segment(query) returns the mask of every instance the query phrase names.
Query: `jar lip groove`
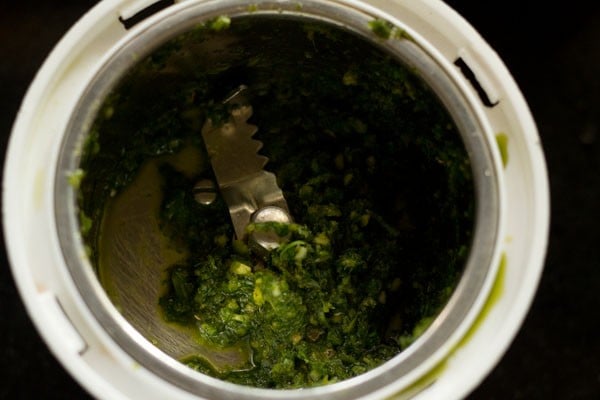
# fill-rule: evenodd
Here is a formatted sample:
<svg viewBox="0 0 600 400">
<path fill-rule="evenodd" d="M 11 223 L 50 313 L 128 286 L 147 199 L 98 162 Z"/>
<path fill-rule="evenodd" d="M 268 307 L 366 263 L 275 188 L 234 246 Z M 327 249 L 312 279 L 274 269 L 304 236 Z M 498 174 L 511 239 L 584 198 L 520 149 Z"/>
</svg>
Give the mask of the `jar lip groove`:
<svg viewBox="0 0 600 400">
<path fill-rule="evenodd" d="M 354 378 L 322 387 L 284 391 L 287 397 L 296 399 L 323 397 L 342 399 L 370 394 L 387 387 L 407 385 L 449 354 L 482 306 L 496 274 L 502 210 L 501 175 L 486 129 L 466 95 L 435 58 L 420 46 L 418 40 L 396 40 L 383 42 L 372 35 L 367 23 L 378 16 L 358 2 L 310 0 L 292 2 L 270 1 L 256 1 L 257 10 L 249 11 L 234 0 L 181 3 L 161 12 L 162 19 L 153 19 L 153 24 L 143 24 L 131 30 L 133 34 L 115 48 L 87 87 L 72 115 L 63 138 L 54 187 L 55 222 L 61 249 L 70 275 L 87 306 L 102 327 L 121 348 L 145 368 L 172 384 L 193 394 L 241 399 L 266 399 L 279 397 L 283 391 L 240 386 L 199 374 L 163 353 L 132 328 L 113 306 L 93 273 L 93 268 L 83 253 L 83 243 L 77 222 L 76 193 L 64 177 L 77 168 L 79 151 L 99 107 L 98 98 L 105 98 L 117 82 L 135 62 L 169 40 L 190 29 L 197 23 L 224 14 L 234 17 L 272 15 L 320 21 L 353 31 L 416 70 L 438 96 L 456 123 L 472 163 L 476 196 L 475 225 L 472 247 L 463 275 L 451 298 L 430 328 L 410 347 L 382 365 Z"/>
</svg>

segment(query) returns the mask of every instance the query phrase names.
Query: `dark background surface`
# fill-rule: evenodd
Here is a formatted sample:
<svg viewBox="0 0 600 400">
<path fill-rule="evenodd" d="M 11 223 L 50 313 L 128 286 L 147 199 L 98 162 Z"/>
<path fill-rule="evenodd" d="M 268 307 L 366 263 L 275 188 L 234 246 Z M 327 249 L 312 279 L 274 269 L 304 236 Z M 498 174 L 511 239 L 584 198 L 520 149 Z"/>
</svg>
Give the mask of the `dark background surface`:
<svg viewBox="0 0 600 400">
<path fill-rule="evenodd" d="M 600 235 L 597 228 L 600 219 L 600 1 L 574 1 L 557 3 L 510 0 L 495 2 L 448 0 L 482 35 L 502 57 L 525 95 L 537 123 L 546 154 L 551 185 L 552 219 L 547 262 L 538 293 L 522 329 L 504 358 L 470 398 L 475 399 L 599 399 L 600 394 Z M 20 103 L 30 82 L 53 46 L 73 23 L 97 2 L 92 0 L 36 1 L 11 2 L 0 0 L 0 138 L 3 157 L 10 130 Z M 0 254 L 0 399 L 55 398 L 86 398 L 86 393 L 67 374 L 48 351 L 28 318 L 13 282 L 4 250 Z"/>
</svg>

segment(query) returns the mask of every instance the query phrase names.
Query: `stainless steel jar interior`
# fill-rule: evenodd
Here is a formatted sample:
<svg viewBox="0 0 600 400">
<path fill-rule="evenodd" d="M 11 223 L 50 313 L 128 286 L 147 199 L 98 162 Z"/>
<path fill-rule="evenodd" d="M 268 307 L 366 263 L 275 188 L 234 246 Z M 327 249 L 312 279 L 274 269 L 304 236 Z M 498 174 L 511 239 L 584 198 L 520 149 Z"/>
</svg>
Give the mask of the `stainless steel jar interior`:
<svg viewBox="0 0 600 400">
<path fill-rule="evenodd" d="M 256 1 L 252 11 L 236 0 L 193 2 L 165 10 L 163 18 L 152 25 L 133 30 L 127 41 L 117 48 L 90 83 L 75 109 L 63 138 L 63 145 L 57 168 L 54 194 L 58 237 L 69 272 L 85 303 L 99 323 L 118 345 L 141 365 L 164 380 L 199 396 L 238 399 L 281 398 L 282 392 L 263 389 L 251 389 L 220 381 L 194 372 L 156 348 L 129 324 L 112 305 L 98 281 L 89 262 L 85 257 L 77 219 L 76 194 L 65 177 L 79 166 L 79 151 L 98 110 L 99 105 L 118 81 L 135 62 L 168 41 L 199 23 L 221 15 L 235 17 L 249 15 L 265 15 L 321 21 L 354 32 L 391 54 L 404 64 L 416 70 L 438 96 L 455 121 L 471 159 L 476 192 L 476 223 L 472 247 L 461 281 L 447 305 L 429 329 L 411 347 L 383 365 L 363 375 L 332 385 L 298 391 L 286 391 L 285 396 L 291 398 L 334 398 L 343 399 L 364 396 L 401 379 L 427 360 L 440 356 L 440 350 L 462 324 L 478 300 L 493 268 L 491 261 L 498 238 L 499 206 L 498 173 L 482 126 L 471 106 L 453 81 L 430 55 L 416 42 L 407 40 L 381 40 L 374 36 L 367 23 L 377 17 L 358 7 L 351 7 L 342 2 L 322 1 L 294 1 L 286 2 Z"/>
</svg>

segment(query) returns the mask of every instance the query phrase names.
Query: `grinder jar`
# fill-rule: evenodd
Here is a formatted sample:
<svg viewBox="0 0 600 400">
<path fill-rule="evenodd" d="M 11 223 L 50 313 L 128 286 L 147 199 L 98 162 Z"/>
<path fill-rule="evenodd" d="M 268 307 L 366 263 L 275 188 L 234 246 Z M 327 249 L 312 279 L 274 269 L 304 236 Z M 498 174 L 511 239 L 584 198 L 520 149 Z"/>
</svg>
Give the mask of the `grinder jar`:
<svg viewBox="0 0 600 400">
<path fill-rule="evenodd" d="M 348 397 L 408 395 L 458 397 L 466 394 L 496 362 L 516 332 L 534 292 L 541 269 L 547 232 L 548 196 L 543 158 L 532 119 L 516 86 L 501 63 L 471 28 L 440 2 L 355 2 L 347 1 L 253 2 L 251 7 L 228 1 L 186 1 L 170 6 L 130 27 L 146 4 L 104 0 L 76 25 L 48 60 L 26 98 L 11 139 L 5 174 L 5 230 L 14 273 L 33 319 L 58 357 L 80 382 L 99 397 L 138 397 L 140 384 L 146 392 L 145 397 L 271 398 Z M 77 153 L 99 101 L 140 55 L 145 55 L 165 41 L 201 22 L 224 14 L 233 16 L 253 13 L 296 16 L 329 22 L 356 31 L 416 70 L 434 90 L 457 123 L 474 168 L 478 207 L 474 240 L 462 280 L 442 314 L 414 345 L 382 366 L 356 378 L 328 386 L 298 391 L 278 392 L 237 386 L 194 373 L 153 347 L 118 314 L 101 289 L 86 258 L 79 234 L 73 191 L 65 177 L 77 167 Z M 410 41 L 381 41 L 367 26 L 374 19 L 387 20 L 412 37 Z M 467 69 L 474 73 L 476 80 L 465 76 Z M 24 156 L 33 152 L 40 157 Z M 32 242 L 39 248 L 33 253 Z"/>
</svg>

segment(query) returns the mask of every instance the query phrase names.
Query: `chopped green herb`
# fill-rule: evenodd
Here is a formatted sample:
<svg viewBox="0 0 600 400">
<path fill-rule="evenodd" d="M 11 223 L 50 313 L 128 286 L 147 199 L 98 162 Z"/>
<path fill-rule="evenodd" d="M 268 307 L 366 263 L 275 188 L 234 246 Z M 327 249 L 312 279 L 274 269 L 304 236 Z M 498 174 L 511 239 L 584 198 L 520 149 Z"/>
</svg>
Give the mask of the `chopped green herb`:
<svg viewBox="0 0 600 400">
<path fill-rule="evenodd" d="M 69 184 L 73 189 L 78 190 L 80 186 L 82 180 L 85 175 L 85 173 L 83 169 L 79 168 L 71 172 L 68 176 L 68 180 Z"/>
<path fill-rule="evenodd" d="M 209 23 L 209 28 L 214 31 L 217 32 L 228 29 L 229 28 L 231 23 L 231 19 L 227 16 L 219 16 L 214 20 Z"/>
<path fill-rule="evenodd" d="M 91 229 L 92 229 L 93 223 L 92 219 L 87 216 L 84 211 L 80 211 L 79 215 L 80 227 L 81 232 L 83 236 L 87 236 Z"/>
<path fill-rule="evenodd" d="M 392 31 L 394 30 L 394 26 L 388 21 L 381 19 L 376 19 L 369 22 L 369 27 L 373 33 L 377 36 L 382 39 L 389 39 L 392 35 Z"/>
</svg>

